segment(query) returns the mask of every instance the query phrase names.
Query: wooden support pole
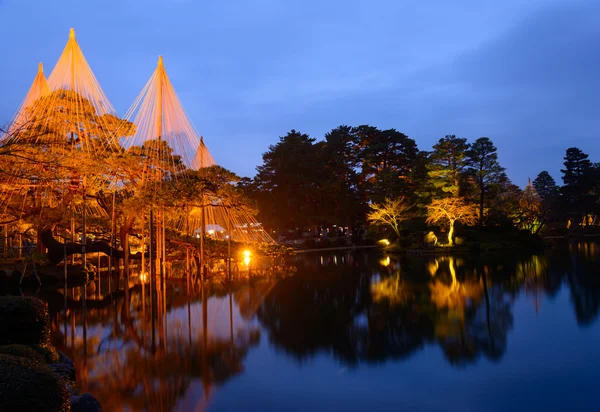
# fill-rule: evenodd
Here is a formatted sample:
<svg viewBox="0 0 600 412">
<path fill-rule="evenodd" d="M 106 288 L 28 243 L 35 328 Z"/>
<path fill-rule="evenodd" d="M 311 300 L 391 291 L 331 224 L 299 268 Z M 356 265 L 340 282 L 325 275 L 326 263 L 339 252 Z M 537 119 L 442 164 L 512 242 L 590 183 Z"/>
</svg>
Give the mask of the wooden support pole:
<svg viewBox="0 0 600 412">
<path fill-rule="evenodd" d="M 150 275 L 150 287 L 151 309 L 151 331 L 152 335 L 151 340 L 152 344 L 152 348 L 153 354 L 156 350 L 155 331 L 156 309 L 156 268 L 154 260 L 155 249 L 154 218 L 154 212 L 152 208 L 150 211 L 149 225 L 150 223 L 149 233 L 150 237 L 149 244 Z"/>
</svg>

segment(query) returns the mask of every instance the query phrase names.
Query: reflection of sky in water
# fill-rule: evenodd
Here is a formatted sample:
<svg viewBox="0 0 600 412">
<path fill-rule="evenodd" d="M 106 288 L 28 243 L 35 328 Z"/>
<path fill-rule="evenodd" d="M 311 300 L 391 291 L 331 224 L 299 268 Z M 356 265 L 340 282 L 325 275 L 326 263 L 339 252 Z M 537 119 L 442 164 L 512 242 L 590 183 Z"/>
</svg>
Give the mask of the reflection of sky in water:
<svg viewBox="0 0 600 412">
<path fill-rule="evenodd" d="M 207 406 L 213 411 L 252 410 L 318 411 L 323 410 L 361 411 L 366 410 L 457 410 L 472 411 L 569 410 L 584 409 L 596 401 L 597 383 L 600 379 L 600 326 L 597 309 L 600 298 L 600 281 L 592 281 L 589 275 L 597 273 L 595 245 L 572 248 L 585 260 L 570 259 L 556 262 L 551 258 L 533 257 L 521 262 L 497 262 L 502 277 L 488 277 L 487 286 L 477 277 L 469 259 L 431 258 L 416 261 L 376 256 L 327 253 L 295 257 L 299 272 L 290 278 L 245 285 L 245 290 L 234 292 L 232 317 L 234 336 L 251 326 L 260 328 L 260 340 L 241 361 L 243 371 L 212 387 L 207 401 L 201 379 L 193 377 L 183 393 L 178 395 L 175 411 L 202 410 Z M 439 322 L 459 322 L 479 346 L 487 340 L 486 315 L 492 315 L 493 326 L 504 332 L 494 338 L 502 351 L 497 360 L 487 355 L 483 346 L 474 351 L 474 358 L 451 363 L 446 352 L 460 336 L 451 326 L 438 333 Z M 90 388 L 93 393 L 94 379 L 105 374 L 117 374 L 124 361 L 121 350 L 95 355 L 98 341 L 110 334 L 112 319 L 105 319 L 106 326 L 88 326 L 88 340 L 97 342 L 89 354 L 94 364 L 89 376 Z M 207 312 L 209 336 L 228 341 L 230 336 L 230 302 L 227 296 L 210 298 Z M 188 305 L 184 304 L 168 312 L 168 339 L 188 342 Z M 411 336 L 421 333 L 422 327 L 424 335 L 405 355 L 393 357 L 393 352 L 373 357 L 367 350 L 390 350 L 385 346 L 379 347 L 377 340 L 384 336 L 393 344 L 405 333 Z M 190 306 L 192 342 L 200 346 L 203 330 L 201 301 L 191 301 Z M 349 363 L 339 351 L 347 343 L 357 352 L 357 363 Z M 373 285 L 385 285 L 388 295 L 382 293 L 383 302 L 376 302 Z M 584 323 L 575 309 L 576 302 L 583 307 Z M 433 290 L 441 290 L 443 299 L 434 302 Z M 84 334 L 80 325 L 75 333 L 80 340 Z M 298 347 L 290 346 L 298 333 Z M 346 324 L 325 324 L 333 319 Z M 248 321 L 248 313 L 259 314 Z M 107 349 L 115 342 L 108 342 L 102 347 Z M 120 319 L 120 304 L 115 308 Z M 66 333 L 70 344 L 70 326 Z M 352 312 L 336 314 L 350 308 Z"/>
</svg>

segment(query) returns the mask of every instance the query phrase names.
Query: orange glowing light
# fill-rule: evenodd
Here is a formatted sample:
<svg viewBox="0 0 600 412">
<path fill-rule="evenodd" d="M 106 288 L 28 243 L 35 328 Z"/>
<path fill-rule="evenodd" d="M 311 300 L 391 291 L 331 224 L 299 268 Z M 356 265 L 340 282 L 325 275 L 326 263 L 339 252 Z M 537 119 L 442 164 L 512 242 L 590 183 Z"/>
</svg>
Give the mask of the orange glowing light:
<svg viewBox="0 0 600 412">
<path fill-rule="evenodd" d="M 248 267 L 250 263 L 251 259 L 251 251 L 249 250 L 244 250 L 242 253 L 243 257 L 243 261 L 246 266 Z"/>
<path fill-rule="evenodd" d="M 148 273 L 146 272 L 141 272 L 139 276 L 140 280 L 142 283 L 146 283 L 148 280 Z"/>
<path fill-rule="evenodd" d="M 380 264 L 385 267 L 388 267 L 390 265 L 391 261 L 389 256 L 388 256 L 385 258 L 380 260 Z"/>
</svg>

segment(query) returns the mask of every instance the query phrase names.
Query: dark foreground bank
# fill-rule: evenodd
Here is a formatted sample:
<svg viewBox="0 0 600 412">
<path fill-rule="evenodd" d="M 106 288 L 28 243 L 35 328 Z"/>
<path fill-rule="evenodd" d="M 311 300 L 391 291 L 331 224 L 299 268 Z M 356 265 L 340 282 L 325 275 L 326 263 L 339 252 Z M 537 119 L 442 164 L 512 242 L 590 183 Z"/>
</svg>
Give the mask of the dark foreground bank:
<svg viewBox="0 0 600 412">
<path fill-rule="evenodd" d="M 36 298 L 26 297 L 1 296 L 0 304 L 0 410 L 5 411 L 92 412 L 101 411 L 101 406 L 97 399 L 88 393 L 81 394 L 76 385 L 76 374 L 73 362 L 53 347 L 50 343 L 51 328 L 49 315 L 46 305 Z"/>
</svg>

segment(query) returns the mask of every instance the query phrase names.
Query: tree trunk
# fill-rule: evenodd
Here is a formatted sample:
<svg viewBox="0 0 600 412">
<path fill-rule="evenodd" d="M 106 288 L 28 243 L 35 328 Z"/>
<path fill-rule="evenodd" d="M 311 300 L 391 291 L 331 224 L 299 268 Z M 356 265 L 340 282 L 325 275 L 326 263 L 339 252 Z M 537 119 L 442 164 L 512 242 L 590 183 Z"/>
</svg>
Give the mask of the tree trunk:
<svg viewBox="0 0 600 412">
<path fill-rule="evenodd" d="M 42 254 L 46 252 L 45 251 L 46 247 L 45 247 L 43 239 L 43 235 L 44 229 L 40 228 L 38 228 L 37 233 L 37 252 Z"/>
<path fill-rule="evenodd" d="M 124 271 L 126 279 L 128 279 L 129 271 L 129 257 L 130 253 L 129 248 L 129 237 L 132 226 L 135 218 L 134 217 L 130 217 L 125 220 L 124 224 L 120 230 L 120 236 L 121 244 L 123 251 L 123 259 Z"/>
<path fill-rule="evenodd" d="M 483 227 L 483 223 L 484 205 L 484 196 L 485 198 L 484 190 L 484 186 L 483 181 L 480 181 L 480 195 L 479 214 L 479 219 L 480 217 L 479 223 L 480 227 Z"/>
<path fill-rule="evenodd" d="M 495 345 L 491 328 L 490 311 L 490 303 L 487 284 L 486 276 L 485 272 L 481 272 L 480 275 L 483 280 L 484 293 L 486 308 L 486 321 L 488 332 L 488 338 L 493 349 Z"/>
<path fill-rule="evenodd" d="M 126 279 L 128 278 L 129 270 L 129 231 L 122 228 L 120 233 L 121 237 L 121 245 L 123 249 L 123 256 L 124 274 Z"/>
<path fill-rule="evenodd" d="M 392 225 L 392 227 L 394 231 L 397 236 L 397 241 L 399 244 L 400 238 L 400 233 L 398 225 Z"/>
<path fill-rule="evenodd" d="M 454 224 L 454 220 L 450 220 L 449 223 L 448 241 L 450 246 L 453 246 L 453 242 Z"/>
<path fill-rule="evenodd" d="M 48 250 L 46 255 L 50 264 L 56 265 L 64 260 L 66 246 L 66 255 L 69 256 L 83 252 L 82 251 L 82 245 L 78 243 L 70 243 L 64 244 L 54 239 L 51 229 L 45 229 L 41 231 L 41 239 L 44 245 Z M 118 258 L 124 258 L 124 251 L 118 250 L 111 247 L 107 242 L 101 241 L 92 241 L 86 245 L 86 252 L 90 253 L 97 252 L 101 252 L 109 256 L 112 250 L 113 257 Z M 128 256 L 131 259 L 141 259 L 142 254 L 138 252 L 137 254 Z"/>
</svg>

